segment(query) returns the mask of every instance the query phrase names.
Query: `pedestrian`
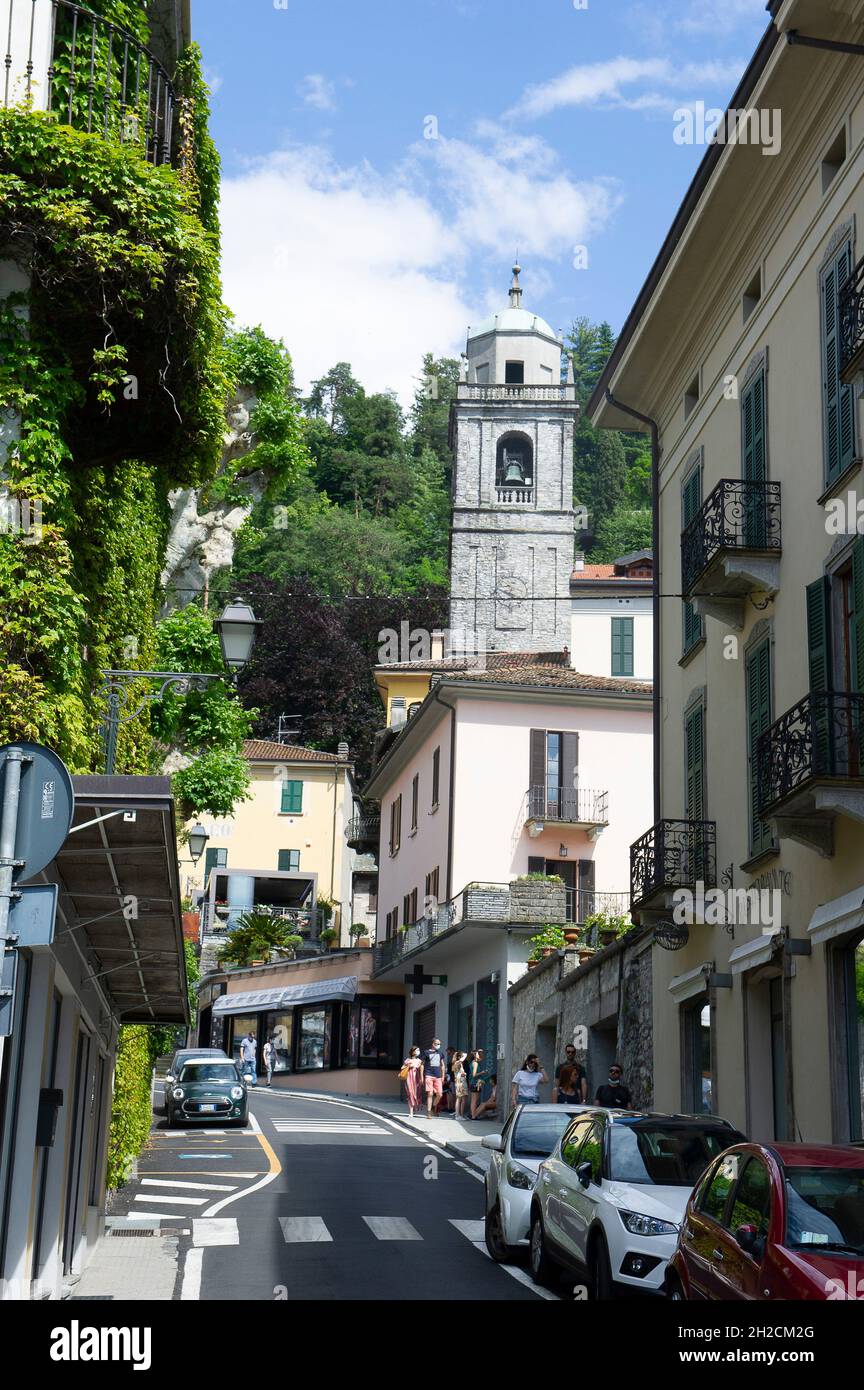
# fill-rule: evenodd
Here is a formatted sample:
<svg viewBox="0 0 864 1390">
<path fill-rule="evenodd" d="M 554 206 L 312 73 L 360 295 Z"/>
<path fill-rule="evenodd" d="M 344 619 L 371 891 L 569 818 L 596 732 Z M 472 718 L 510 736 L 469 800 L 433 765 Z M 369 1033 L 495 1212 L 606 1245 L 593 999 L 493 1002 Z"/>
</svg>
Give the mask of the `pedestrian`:
<svg viewBox="0 0 864 1390">
<path fill-rule="evenodd" d="M 518 1104 L 535 1104 L 539 1102 L 539 1086 L 547 1081 L 547 1076 L 536 1054 L 528 1054 L 522 1066 L 514 1075 L 512 1080 L 511 1101 L 514 1107 Z"/>
<path fill-rule="evenodd" d="M 625 1109 L 631 1109 L 631 1091 L 623 1082 L 623 1070 L 620 1064 L 616 1062 L 609 1067 L 608 1083 L 601 1085 L 598 1089 L 596 1097 L 596 1104 L 606 1108 Z"/>
<path fill-rule="evenodd" d="M 251 1073 L 253 1080 L 252 1084 L 256 1084 L 257 1078 L 257 1044 L 255 1035 L 251 1030 L 242 1040 L 240 1045 L 241 1069 L 244 1074 Z"/>
<path fill-rule="evenodd" d="M 482 1049 L 476 1049 L 470 1054 L 469 1077 L 469 1087 L 471 1099 L 471 1108 L 470 1117 L 472 1121 L 476 1119 L 486 1075 L 483 1069 L 483 1059 L 484 1055 Z"/>
<path fill-rule="evenodd" d="M 489 1098 L 478 1107 L 475 1118 L 480 1119 L 487 1113 L 492 1113 L 496 1111 L 497 1107 L 497 1075 L 493 1073 L 489 1078 L 491 1085 L 491 1092 Z"/>
<path fill-rule="evenodd" d="M 453 1045 L 448 1045 L 446 1050 L 442 1105 L 445 1111 L 452 1112 L 455 1106 L 454 1084 L 452 1067 L 453 1059 L 456 1050 Z"/>
<path fill-rule="evenodd" d="M 263 1053 L 263 1060 L 267 1077 L 266 1084 L 269 1088 L 272 1084 L 272 1077 L 275 1061 L 275 1048 L 272 1040 L 269 1037 L 264 1044 Z"/>
<path fill-rule="evenodd" d="M 421 1114 L 422 1103 L 423 1063 L 421 1058 L 419 1046 L 413 1045 L 403 1063 L 400 1075 L 405 1085 L 410 1119 Z"/>
<path fill-rule="evenodd" d="M 556 1092 L 561 1072 L 564 1067 L 575 1067 L 577 1075 L 577 1103 L 588 1104 L 588 1082 L 586 1073 L 577 1061 L 576 1048 L 574 1044 L 568 1044 L 565 1048 L 565 1055 L 563 1061 L 556 1067 L 552 1099 L 554 1104 L 558 1099 Z M 575 1103 L 568 1098 L 568 1103 Z"/>
<path fill-rule="evenodd" d="M 427 1110 L 430 1118 L 433 1114 L 433 1106 L 436 1116 L 443 1094 L 443 1088 L 445 1064 L 445 1058 L 442 1052 L 440 1039 L 434 1038 L 430 1048 L 426 1049 L 421 1056 L 423 1072 L 423 1079 L 427 1103 Z"/>
<path fill-rule="evenodd" d="M 580 1087 L 580 1080 L 584 1079 L 579 1068 L 575 1065 L 562 1064 L 558 1071 L 558 1075 L 553 1090 L 552 1103 L 575 1105 L 584 1103 Z"/>
<path fill-rule="evenodd" d="M 467 1056 L 465 1052 L 455 1052 L 453 1062 L 454 1092 L 455 1097 L 454 1118 L 463 1118 L 465 1102 L 468 1092 L 468 1080 L 464 1064 Z"/>
</svg>

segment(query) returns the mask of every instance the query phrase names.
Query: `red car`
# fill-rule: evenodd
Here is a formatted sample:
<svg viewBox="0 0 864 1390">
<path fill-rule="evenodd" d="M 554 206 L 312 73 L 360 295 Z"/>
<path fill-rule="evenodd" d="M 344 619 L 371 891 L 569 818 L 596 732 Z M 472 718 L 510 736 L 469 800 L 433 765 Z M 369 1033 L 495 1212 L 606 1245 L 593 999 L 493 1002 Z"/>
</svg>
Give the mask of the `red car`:
<svg viewBox="0 0 864 1390">
<path fill-rule="evenodd" d="M 712 1162 L 689 1199 L 680 1230 L 677 1248 L 667 1268 L 666 1291 L 670 1299 L 747 1300 L 864 1300 L 864 1149 L 848 1146 L 743 1143 L 730 1148 Z"/>
</svg>

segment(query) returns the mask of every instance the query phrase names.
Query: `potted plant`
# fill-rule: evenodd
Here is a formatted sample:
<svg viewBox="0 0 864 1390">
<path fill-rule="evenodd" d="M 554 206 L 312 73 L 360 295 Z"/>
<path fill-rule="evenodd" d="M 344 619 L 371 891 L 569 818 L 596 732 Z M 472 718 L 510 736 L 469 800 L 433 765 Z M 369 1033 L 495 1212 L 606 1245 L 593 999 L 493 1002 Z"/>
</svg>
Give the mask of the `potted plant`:
<svg viewBox="0 0 864 1390">
<path fill-rule="evenodd" d="M 285 938 L 275 954 L 283 955 L 288 959 L 296 959 L 296 950 L 303 945 L 303 937 L 297 934 L 289 934 Z"/>
<path fill-rule="evenodd" d="M 329 950 L 338 939 L 339 934 L 336 928 L 332 927 L 324 927 L 319 933 L 319 939 L 325 946 Z"/>
<path fill-rule="evenodd" d="M 360 948 L 367 948 L 371 945 L 367 927 L 361 924 L 353 924 L 349 929 L 349 935 L 353 944 Z"/>
<path fill-rule="evenodd" d="M 610 945 L 631 928 L 632 924 L 628 916 L 610 914 L 600 911 L 585 917 L 584 926 L 588 940 L 599 941 L 603 947 Z"/>
<path fill-rule="evenodd" d="M 530 938 L 528 943 L 531 948 L 531 956 L 536 960 L 548 957 L 565 946 L 565 935 L 563 929 L 552 924 L 547 923 L 541 932 Z"/>
</svg>

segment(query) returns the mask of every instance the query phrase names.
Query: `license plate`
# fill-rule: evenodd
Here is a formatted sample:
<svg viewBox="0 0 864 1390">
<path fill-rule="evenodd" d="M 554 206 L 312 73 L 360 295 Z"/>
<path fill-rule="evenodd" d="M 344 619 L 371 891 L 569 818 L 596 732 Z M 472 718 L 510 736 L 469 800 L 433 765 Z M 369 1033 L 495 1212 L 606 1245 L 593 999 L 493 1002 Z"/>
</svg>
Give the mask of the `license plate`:
<svg viewBox="0 0 864 1390">
<path fill-rule="evenodd" d="M 199 1108 L 201 1112 L 215 1112 L 218 1107 L 214 1104 L 202 1104 Z"/>
</svg>

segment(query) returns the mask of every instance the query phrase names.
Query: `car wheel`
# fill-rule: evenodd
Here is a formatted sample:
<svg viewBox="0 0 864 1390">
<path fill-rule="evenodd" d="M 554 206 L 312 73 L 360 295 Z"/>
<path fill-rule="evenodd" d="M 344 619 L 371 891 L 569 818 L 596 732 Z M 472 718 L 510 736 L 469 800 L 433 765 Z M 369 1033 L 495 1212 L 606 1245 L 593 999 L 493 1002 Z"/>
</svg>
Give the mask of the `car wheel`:
<svg viewBox="0 0 864 1390">
<path fill-rule="evenodd" d="M 592 1299 L 596 1301 L 609 1301 L 615 1297 L 615 1292 L 607 1245 L 605 1239 L 602 1235 L 598 1235 L 594 1240 L 589 1261 L 590 1290 Z"/>
<path fill-rule="evenodd" d="M 545 1287 L 551 1287 L 559 1282 L 560 1270 L 547 1252 L 542 1220 L 539 1211 L 535 1211 L 532 1215 L 529 1250 L 531 1275 L 535 1283 Z"/>
<path fill-rule="evenodd" d="M 666 1277 L 666 1294 L 667 1298 L 673 1301 L 686 1301 L 683 1287 L 678 1276 L 670 1271 Z"/>
<path fill-rule="evenodd" d="M 490 1257 L 495 1261 L 501 1263 L 511 1262 L 515 1255 L 515 1249 L 506 1243 L 500 1207 L 500 1203 L 496 1201 L 495 1205 L 491 1209 L 486 1211 L 484 1225 L 485 1244 Z"/>
</svg>

